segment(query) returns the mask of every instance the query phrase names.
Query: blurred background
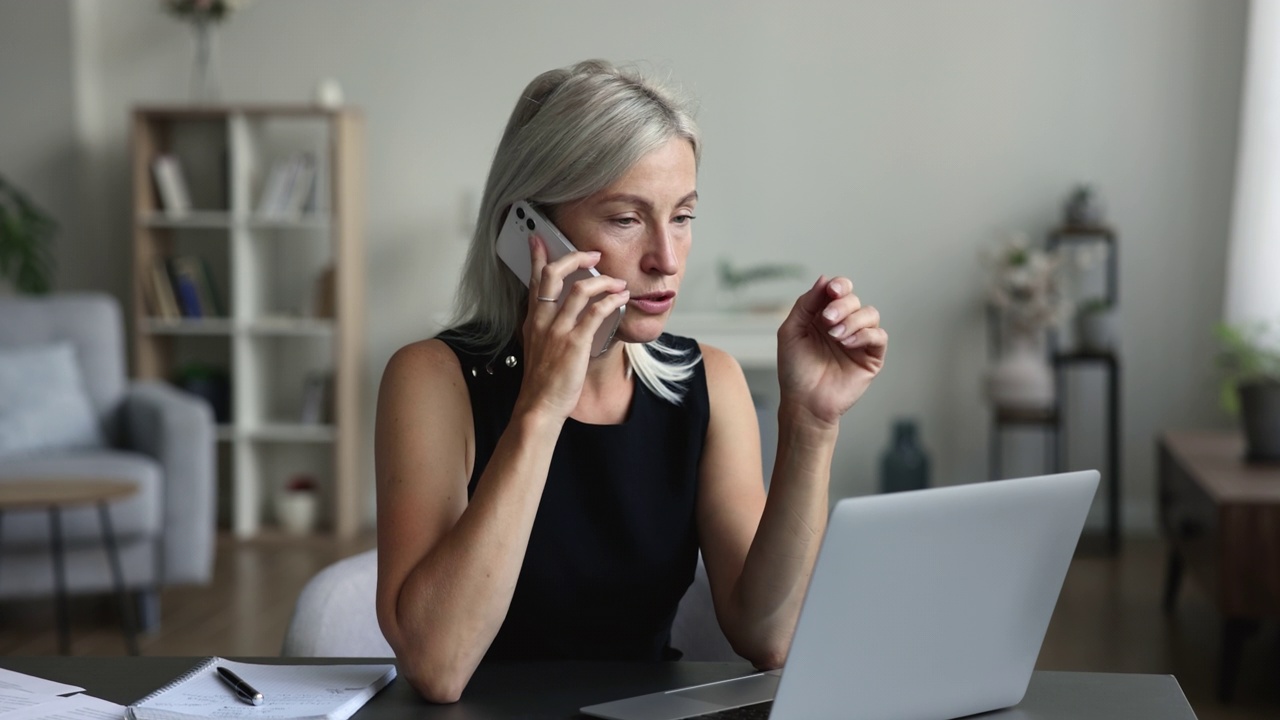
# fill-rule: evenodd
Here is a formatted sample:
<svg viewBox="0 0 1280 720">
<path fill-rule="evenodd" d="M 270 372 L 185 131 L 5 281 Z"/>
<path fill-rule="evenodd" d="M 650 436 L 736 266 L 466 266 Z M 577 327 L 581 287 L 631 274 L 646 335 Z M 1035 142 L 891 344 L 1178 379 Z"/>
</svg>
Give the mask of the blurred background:
<svg viewBox="0 0 1280 720">
<path fill-rule="evenodd" d="M 876 492 L 895 420 L 911 420 L 930 463 L 930 485 L 990 480 L 997 451 L 1003 477 L 1045 470 L 1042 432 L 1008 427 L 996 452 L 989 377 L 1002 351 L 994 347 L 990 288 L 1012 235 L 1043 249 L 1053 231 L 1074 225 L 1063 207 L 1079 184 L 1090 187 L 1087 229 L 1106 228 L 1115 240 L 1097 261 L 1064 258 L 1059 315 L 1069 321 L 1095 275 L 1114 263 L 1118 291 L 1108 351 L 1120 360 L 1118 447 L 1120 489 L 1119 530 L 1127 539 L 1158 536 L 1156 439 L 1166 430 L 1232 430 L 1237 422 L 1220 407 L 1215 326 L 1224 319 L 1250 23 L 1247 0 L 825 0 L 710 2 L 267 0 L 239 3 L 209 31 L 217 95 L 197 96 L 195 25 L 153 0 L 0 0 L 0 171 L 57 221 L 55 289 L 102 291 L 121 300 L 129 333 L 140 332 L 133 264 L 137 247 L 136 147 L 130 143 L 133 109 L 213 102 L 237 106 L 341 104 L 363 116 L 362 220 L 355 237 L 364 255 L 358 325 L 358 400 L 342 420 L 356 427 L 361 527 L 372 522 L 372 417 L 381 369 L 397 347 L 435 333 L 449 309 L 491 156 L 511 108 L 525 83 L 544 70 L 595 57 L 637 65 L 694 95 L 704 137 L 695 243 L 676 317 L 713 337 L 756 299 L 732 283 L 732 270 L 781 269 L 782 279 L 752 286 L 766 300 L 806 287 L 819 273 L 848 275 L 862 300 L 877 307 L 893 339 L 886 369 L 844 422 L 832 480 L 832 498 Z M 1072 410 L 1053 427 L 1072 436 L 1058 467 L 1108 467 L 1108 375 L 1086 366 L 1056 387 Z M 758 351 L 771 335 L 769 318 L 745 321 L 747 363 L 767 431 L 771 376 Z M 270 161 L 248 182 L 253 204 L 265 189 Z M 1056 341 L 1074 348 L 1073 327 L 1065 320 Z M 1108 523 L 1101 495 L 1091 528 Z M 213 281 L 234 298 L 234 277 Z M 236 460 L 222 457 L 222 486 Z"/>
</svg>

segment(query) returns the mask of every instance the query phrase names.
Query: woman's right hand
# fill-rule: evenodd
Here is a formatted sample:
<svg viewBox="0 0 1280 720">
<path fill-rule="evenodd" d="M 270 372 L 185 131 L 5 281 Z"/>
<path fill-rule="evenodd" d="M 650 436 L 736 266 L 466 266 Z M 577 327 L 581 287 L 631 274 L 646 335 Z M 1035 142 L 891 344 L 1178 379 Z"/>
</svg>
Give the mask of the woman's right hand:
<svg viewBox="0 0 1280 720">
<path fill-rule="evenodd" d="M 523 327 L 524 377 L 516 409 L 544 413 L 560 421 L 568 417 L 577 405 L 586 375 L 594 335 L 600 324 L 630 300 L 625 281 L 602 275 L 581 280 L 573 284 L 561 302 L 542 298 L 560 298 L 567 277 L 576 271 L 594 267 L 600 260 L 600 252 L 573 252 L 553 262 L 548 262 L 545 242 L 534 234 L 530 239 L 532 273 L 529 284 L 528 309 Z M 589 302 L 598 295 L 606 295 L 597 302 Z"/>
</svg>

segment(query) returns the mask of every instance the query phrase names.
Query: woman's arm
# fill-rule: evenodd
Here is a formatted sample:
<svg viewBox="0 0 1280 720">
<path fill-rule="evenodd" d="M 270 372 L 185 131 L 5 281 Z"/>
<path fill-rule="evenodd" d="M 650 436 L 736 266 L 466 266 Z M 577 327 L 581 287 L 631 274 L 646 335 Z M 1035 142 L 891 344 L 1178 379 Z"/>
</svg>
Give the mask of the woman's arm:
<svg viewBox="0 0 1280 720">
<path fill-rule="evenodd" d="M 628 299 L 620 281 L 604 276 L 575 283 L 563 305 L 533 301 L 540 289 L 558 297 L 565 275 L 598 262 L 598 254 L 575 253 L 549 265 L 541 242 L 534 246 L 530 310 L 524 326 L 524 378 L 511 418 L 468 501 L 466 488 L 475 463 L 470 399 L 457 358 L 442 341 L 427 341 L 402 348 L 389 362 L 380 388 L 375 435 L 378 514 L 379 570 L 377 596 L 379 623 L 409 682 L 426 698 L 439 703 L 456 701 L 504 621 L 520 571 L 555 446 L 564 422 L 578 403 L 596 326 Z M 610 295 L 587 308 L 590 297 Z"/>
<path fill-rule="evenodd" d="M 841 416 L 853 405 L 882 367 L 888 340 L 874 308 L 862 306 L 847 279 L 820 280 L 800 298 L 778 333 L 780 400 L 778 415 L 778 446 L 767 503 L 760 483 L 759 432 L 745 378 L 733 358 L 710 347 L 704 353 L 712 415 L 701 470 L 698 512 L 699 536 L 721 626 L 736 651 L 763 669 L 783 665 L 826 524 L 831 465 Z"/>
<path fill-rule="evenodd" d="M 375 444 L 377 475 L 379 563 L 377 605 L 380 625 L 401 664 L 403 674 L 425 698 L 435 702 L 455 702 L 500 628 L 512 597 L 560 426 L 554 419 L 532 413 L 517 414 L 500 440 L 470 502 L 467 498 L 467 486 L 474 455 L 470 401 L 456 356 L 443 342 L 432 340 L 399 350 L 387 365 L 379 395 Z"/>
</svg>

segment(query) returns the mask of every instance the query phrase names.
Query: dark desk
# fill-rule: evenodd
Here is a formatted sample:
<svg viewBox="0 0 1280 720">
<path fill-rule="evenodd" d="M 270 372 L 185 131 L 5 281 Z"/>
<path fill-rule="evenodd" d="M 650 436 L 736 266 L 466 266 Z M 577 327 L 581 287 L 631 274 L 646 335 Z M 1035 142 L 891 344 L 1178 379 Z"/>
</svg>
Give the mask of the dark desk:
<svg viewBox="0 0 1280 720">
<path fill-rule="evenodd" d="M 478 671 L 458 704 L 437 707 L 423 702 L 403 678 L 399 678 L 354 716 L 358 720 L 412 719 L 495 720 L 502 718 L 576 718 L 578 707 L 637 694 L 734 677 L 751 671 L 742 663 L 541 663 L 486 666 Z M 1158 675 L 1036 672 L 1024 701 L 1014 709 L 978 716 L 986 720 L 1060 720 L 1084 718 L 1091 720 L 1195 720 L 1193 713 L 1174 677 Z M 130 704 L 196 664 L 197 658 L 163 657 L 0 657 L 0 667 L 85 687 L 88 693 L 119 704 Z M 243 658 L 248 661 L 285 662 L 280 659 Z M 324 661 L 290 660 L 299 663 Z"/>
</svg>

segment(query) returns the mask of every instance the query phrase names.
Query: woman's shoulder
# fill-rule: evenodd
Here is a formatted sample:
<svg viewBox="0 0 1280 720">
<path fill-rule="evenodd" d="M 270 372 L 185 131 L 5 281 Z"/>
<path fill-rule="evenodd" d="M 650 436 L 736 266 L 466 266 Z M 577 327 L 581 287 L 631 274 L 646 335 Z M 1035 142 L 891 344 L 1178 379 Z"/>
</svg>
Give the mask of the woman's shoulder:
<svg viewBox="0 0 1280 720">
<path fill-rule="evenodd" d="M 692 341 L 698 349 L 709 384 L 714 384 L 729 379 L 736 379 L 744 376 L 744 372 L 736 358 L 727 352 L 713 345 L 696 341 Z"/>
<path fill-rule="evenodd" d="M 384 374 L 384 382 L 398 382 L 424 378 L 441 377 L 460 374 L 461 363 L 457 355 L 447 343 L 438 337 L 415 341 L 399 348 L 389 359 Z"/>
</svg>

